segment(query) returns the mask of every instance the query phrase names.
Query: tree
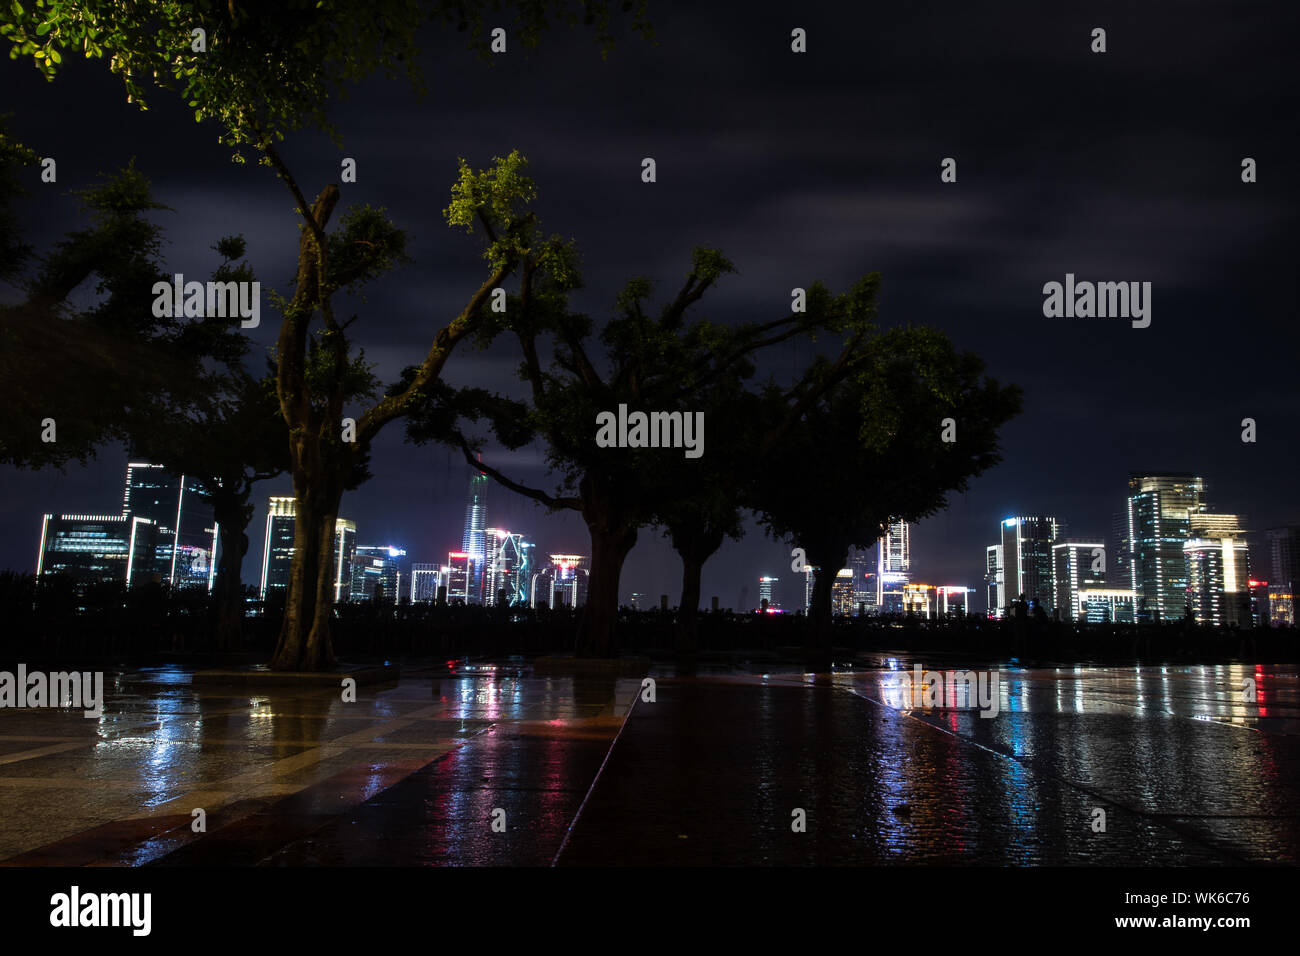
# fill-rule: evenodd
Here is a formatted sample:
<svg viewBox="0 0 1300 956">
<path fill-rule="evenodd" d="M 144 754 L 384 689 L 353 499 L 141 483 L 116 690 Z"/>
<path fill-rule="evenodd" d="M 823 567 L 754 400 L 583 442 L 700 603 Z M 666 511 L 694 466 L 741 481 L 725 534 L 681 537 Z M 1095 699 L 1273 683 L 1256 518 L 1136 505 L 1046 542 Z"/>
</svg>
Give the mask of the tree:
<svg viewBox="0 0 1300 956">
<path fill-rule="evenodd" d="M 474 328 L 487 295 L 513 272 L 529 221 L 510 222 L 507 232 L 489 238 L 491 269 L 462 312 L 436 334 L 419 372 L 356 420 L 355 442 L 343 438 L 342 406 L 347 397 L 370 397 L 368 369 L 350 354 L 345 324 L 334 319 L 332 297 L 337 290 L 370 282 L 402 261 L 406 239 L 377 209 L 345 215 L 340 231 L 325 231 L 339 198 L 338 186 L 328 185 L 309 203 L 276 146 L 286 133 L 309 125 L 323 128 L 338 142 L 324 104 L 379 68 L 405 75 L 419 87 L 415 30 L 429 18 L 468 33 L 470 48 L 488 53 L 483 16 L 504 6 L 497 0 L 454 0 L 423 6 L 411 0 L 291 0 L 282 4 L 163 0 L 146 8 L 96 0 L 49 2 L 28 12 L 18 3 L 0 11 L 0 34 L 11 38 L 11 56 L 30 55 L 37 68 L 52 80 L 69 50 L 94 58 L 110 57 L 110 69 L 122 76 L 129 98 L 145 107 L 144 77 L 185 97 L 197 120 L 216 119 L 238 160 L 252 147 L 291 192 L 302 224 L 293 299 L 281 303 L 282 322 L 277 345 L 276 393 L 288 430 L 297 511 L 294 552 L 282 631 L 271 665 L 278 669 L 324 669 L 334 662 L 328 627 L 333 608 L 328 583 L 333 527 L 342 493 L 380 428 L 407 413 L 422 391 L 436 381 L 454 346 Z M 591 26 L 607 50 L 612 41 L 608 3 L 565 0 L 521 0 L 513 5 L 521 44 L 532 46 L 552 21 Z M 512 176 L 523 166 L 519 158 L 501 168 L 505 178 L 479 182 L 480 193 L 453 203 L 472 227 L 482 203 L 496 216 L 509 212 L 533 187 Z M 622 5 L 635 27 L 648 36 L 643 0 Z"/>
<path fill-rule="evenodd" d="M 807 563 L 816 567 L 809 635 L 829 657 L 832 584 L 851 547 L 874 544 L 891 520 L 917 521 L 946 507 L 948 492 L 966 490 L 971 479 L 999 462 L 997 430 L 1020 410 L 1021 391 L 984 376 L 982 359 L 970 352 L 958 352 L 942 333 L 925 327 L 900 327 L 875 335 L 848 371 L 798 414 L 798 425 L 770 451 L 765 467 L 753 472 L 748 497 L 770 535 L 790 540 L 805 551 Z M 774 415 L 780 415 L 791 402 L 781 396 L 769 395 Z M 831 365 L 822 360 L 822 367 L 829 376 Z"/>
<path fill-rule="evenodd" d="M 191 399 L 205 361 L 227 359 L 241 348 L 241 338 L 225 322 L 154 316 L 142 294 L 166 274 L 160 259 L 162 229 L 147 218 L 148 213 L 168 208 L 152 200 L 149 180 L 132 165 L 76 194 L 92 220 L 90 228 L 73 231 L 41 259 L 31 276 L 15 272 L 11 280 L 26 296 L 18 305 L 0 306 L 0 374 L 7 413 L 0 434 L 0 461 L 24 467 L 63 466 L 74 460 L 84 463 L 106 442 L 129 439 L 132 420 L 163 415 L 160 410 Z M 90 303 L 73 306 L 74 294 L 94 282 Z M 53 441 L 45 441 L 47 420 L 52 422 Z"/>
<path fill-rule="evenodd" d="M 685 441 L 685 426 L 712 398 L 729 394 L 753 373 L 752 358 L 758 351 L 795 337 L 823 333 L 849 333 L 837 369 L 865 340 L 874 306 L 869 290 L 834 297 L 818 283 L 809 292 L 807 310 L 768 321 L 729 326 L 702 320 L 687 323 L 688 313 L 733 266 L 717 249 L 696 248 L 683 288 L 652 317 L 646 307 L 654 285 L 645 277 L 632 278 L 616 299 L 616 316 L 600 330 L 603 374 L 590 352 L 593 327 L 588 317 L 568 311 L 567 297 L 580 281 L 572 248 L 557 241 L 541 257 L 525 251 L 520 258 L 520 293 L 509 302 L 509 331 L 517 340 L 523 360 L 520 373 L 528 388 L 529 400 L 523 402 L 473 389 L 429 395 L 429 405 L 407 424 L 410 440 L 445 440 L 461 448 L 466 461 L 510 489 L 554 508 L 580 512 L 591 537 L 591 567 L 586 601 L 576 643 L 581 655 L 602 657 L 614 654 L 618 588 L 622 566 L 642 527 L 667 515 L 666 496 L 680 492 L 683 481 L 706 474 L 697 457 L 669 467 L 669 479 L 662 477 L 666 457 L 683 457 L 684 447 L 649 447 L 649 442 L 614 447 L 600 438 L 601 423 L 620 410 L 679 416 L 679 438 Z M 486 416 L 502 445 L 514 450 L 540 437 L 547 445 L 547 461 L 559 477 L 553 492 L 521 484 L 490 463 L 475 459 L 477 448 L 457 424 L 462 417 L 474 421 Z M 552 365 L 543 367 L 540 344 L 551 344 Z M 798 419 L 790 417 L 768 433 L 769 441 Z M 798 387 L 808 401 L 817 393 L 811 382 Z M 507 329 L 504 324 L 483 329 L 487 338 Z"/>
</svg>

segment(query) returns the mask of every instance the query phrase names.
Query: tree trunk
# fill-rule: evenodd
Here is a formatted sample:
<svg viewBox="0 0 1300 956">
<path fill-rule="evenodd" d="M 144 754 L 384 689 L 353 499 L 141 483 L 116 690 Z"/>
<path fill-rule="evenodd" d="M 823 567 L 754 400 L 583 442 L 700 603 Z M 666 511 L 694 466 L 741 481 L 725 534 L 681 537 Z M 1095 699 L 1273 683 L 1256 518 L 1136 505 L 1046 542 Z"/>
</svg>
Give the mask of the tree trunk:
<svg viewBox="0 0 1300 956">
<path fill-rule="evenodd" d="M 624 528 L 611 531 L 589 526 L 591 538 L 591 563 L 586 602 L 578 628 L 576 656 L 605 658 L 616 657 L 615 629 L 618 606 L 618 590 L 622 567 L 637 538 L 637 528 Z"/>
<path fill-rule="evenodd" d="M 848 556 L 848 545 L 807 550 L 808 560 L 815 565 L 813 594 L 809 611 L 809 644 L 816 651 L 818 667 L 825 666 L 828 670 L 831 662 L 833 634 L 832 625 L 832 609 L 833 585 Z M 828 555 L 832 556 L 831 560 L 816 560 Z"/>
<path fill-rule="evenodd" d="M 671 540 L 683 563 L 682 591 L 679 606 L 676 633 L 676 648 L 679 656 L 691 658 L 698 650 L 698 611 L 701 594 L 702 569 L 705 563 L 720 547 L 724 538 L 724 533 L 705 524 L 701 525 L 692 524 L 689 528 L 681 528 L 672 534 Z"/>
<path fill-rule="evenodd" d="M 336 552 L 336 537 L 335 528 L 342 495 L 341 490 L 331 490 L 332 502 L 327 513 L 321 519 L 320 549 L 317 559 L 317 583 L 312 621 L 300 669 L 310 671 L 325 670 L 335 665 L 331 636 L 331 624 L 335 600 Z"/>
<path fill-rule="evenodd" d="M 278 645 L 271 663 L 272 670 L 300 670 L 304 661 L 304 653 L 316 612 L 320 557 L 322 546 L 323 515 L 302 488 L 296 488 L 296 511 L 294 533 L 294 552 L 286 596 L 283 620 Z"/>
</svg>

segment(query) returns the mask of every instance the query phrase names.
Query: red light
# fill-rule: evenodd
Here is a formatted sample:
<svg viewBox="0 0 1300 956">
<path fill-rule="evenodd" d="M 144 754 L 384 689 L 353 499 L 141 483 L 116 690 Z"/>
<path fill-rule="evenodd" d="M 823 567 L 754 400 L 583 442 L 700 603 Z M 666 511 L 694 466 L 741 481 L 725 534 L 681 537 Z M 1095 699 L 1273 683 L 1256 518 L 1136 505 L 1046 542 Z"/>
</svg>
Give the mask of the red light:
<svg viewBox="0 0 1300 956">
<path fill-rule="evenodd" d="M 1268 582 L 1264 581 L 1250 580 L 1247 585 L 1252 588 L 1264 586 L 1267 586 Z"/>
</svg>

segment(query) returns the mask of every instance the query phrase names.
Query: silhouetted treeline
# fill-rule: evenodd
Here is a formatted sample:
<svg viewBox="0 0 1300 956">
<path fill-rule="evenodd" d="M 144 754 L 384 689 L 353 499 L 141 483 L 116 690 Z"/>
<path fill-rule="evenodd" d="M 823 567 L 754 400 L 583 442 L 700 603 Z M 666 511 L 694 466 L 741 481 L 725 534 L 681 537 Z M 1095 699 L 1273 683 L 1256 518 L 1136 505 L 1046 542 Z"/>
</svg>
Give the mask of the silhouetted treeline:
<svg viewBox="0 0 1300 956">
<path fill-rule="evenodd" d="M 0 573 L 0 661 L 106 659 L 140 664 L 174 655 L 216 656 L 265 662 L 273 651 L 283 612 L 282 602 L 249 600 L 238 641 L 221 641 L 216 603 L 204 590 L 102 583 L 83 586 L 56 576 L 37 584 L 33 574 Z M 1300 635 L 1295 628 L 1218 628 L 1178 622 L 1161 625 L 1093 624 L 965 616 L 931 620 L 903 615 L 836 619 L 832 623 L 836 661 L 848 661 L 854 652 L 958 654 L 993 660 L 1015 657 L 1024 663 L 1259 661 L 1276 663 L 1300 661 Z M 334 636 L 337 655 L 344 660 L 559 654 L 574 651 L 578 610 L 408 604 L 347 603 L 336 606 Z M 757 652 L 768 658 L 799 659 L 811 639 L 810 621 L 803 616 L 715 611 L 698 614 L 699 657 Z M 617 630 L 623 651 L 672 658 L 677 611 L 637 611 L 624 607 L 618 613 Z"/>
</svg>

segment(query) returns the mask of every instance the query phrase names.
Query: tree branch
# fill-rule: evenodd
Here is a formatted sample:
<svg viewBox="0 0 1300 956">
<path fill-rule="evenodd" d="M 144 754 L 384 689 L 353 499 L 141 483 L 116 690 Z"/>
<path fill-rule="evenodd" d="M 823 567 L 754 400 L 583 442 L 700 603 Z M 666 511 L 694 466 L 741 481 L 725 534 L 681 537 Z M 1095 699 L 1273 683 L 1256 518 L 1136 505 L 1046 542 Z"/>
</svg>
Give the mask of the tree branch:
<svg viewBox="0 0 1300 956">
<path fill-rule="evenodd" d="M 573 510 L 581 510 L 581 499 L 574 497 L 555 497 L 543 491 L 525 486 L 513 481 L 491 466 L 476 459 L 473 449 L 463 434 L 456 432 L 456 438 L 469 465 L 489 475 L 508 489 L 554 508 L 563 508 Z"/>
</svg>

